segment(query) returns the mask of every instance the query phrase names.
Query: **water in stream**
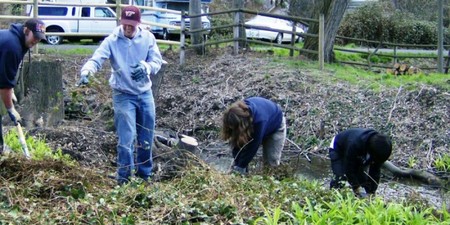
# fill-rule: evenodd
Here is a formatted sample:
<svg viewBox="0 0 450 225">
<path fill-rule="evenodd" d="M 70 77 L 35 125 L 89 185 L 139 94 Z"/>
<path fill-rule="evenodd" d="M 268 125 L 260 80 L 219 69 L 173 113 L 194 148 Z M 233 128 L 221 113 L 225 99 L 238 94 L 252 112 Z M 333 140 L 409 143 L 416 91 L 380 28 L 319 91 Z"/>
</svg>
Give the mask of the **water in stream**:
<svg viewBox="0 0 450 225">
<path fill-rule="evenodd" d="M 383 175 L 376 194 L 383 197 L 387 201 L 399 202 L 405 200 L 412 200 L 427 204 L 428 205 L 437 209 L 440 209 L 445 202 L 448 211 L 450 208 L 450 193 L 441 188 L 432 187 L 415 180 L 407 179 L 398 179 L 391 177 L 388 171 L 382 171 Z M 289 156 L 289 159 L 284 161 L 290 161 L 290 165 L 294 165 L 297 167 L 294 170 L 297 177 L 313 180 L 318 180 L 323 183 L 324 188 L 328 188 L 332 173 L 331 172 L 330 164 L 327 158 L 310 155 L 308 157 L 311 161 L 310 163 L 307 158 L 302 155 L 297 155 L 295 156 Z M 217 170 L 225 173 L 228 172 L 232 164 L 232 159 L 231 154 L 226 147 L 220 147 L 216 148 L 209 148 L 199 151 L 199 154 L 202 159 Z M 262 160 L 260 150 L 258 153 L 254 160 Z"/>
</svg>

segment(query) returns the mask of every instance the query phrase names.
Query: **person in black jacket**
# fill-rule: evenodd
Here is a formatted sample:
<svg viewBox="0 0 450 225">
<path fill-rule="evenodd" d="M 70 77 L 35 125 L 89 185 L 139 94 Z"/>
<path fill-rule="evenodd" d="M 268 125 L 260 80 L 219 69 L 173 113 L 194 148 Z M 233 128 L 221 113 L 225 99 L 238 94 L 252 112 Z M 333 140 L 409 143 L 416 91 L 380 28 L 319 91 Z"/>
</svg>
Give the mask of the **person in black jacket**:
<svg viewBox="0 0 450 225">
<path fill-rule="evenodd" d="M 389 137 L 378 132 L 373 129 L 352 128 L 339 133 L 335 136 L 330 144 L 329 155 L 331 162 L 331 167 L 334 174 L 334 177 L 330 183 L 330 188 L 340 188 L 344 186 L 344 181 L 348 181 L 356 195 L 360 197 L 365 197 L 369 194 L 375 194 L 380 178 L 380 172 L 382 164 L 390 157 L 392 150 L 392 144 Z M 365 190 L 365 193 L 361 188 L 362 186 Z"/>
<path fill-rule="evenodd" d="M 15 96 L 13 90 L 17 83 L 17 72 L 20 64 L 23 58 L 30 48 L 34 46 L 43 39 L 45 39 L 45 25 L 40 19 L 29 19 L 23 24 L 12 24 L 8 30 L 0 30 L 0 94 L 1 102 L 4 104 L 11 119 L 15 125 L 19 122 L 21 118 L 19 113 L 16 110 L 13 103 Z M 3 139 L 1 121 L 1 114 L 0 116 L 0 155 L 3 151 Z"/>
</svg>

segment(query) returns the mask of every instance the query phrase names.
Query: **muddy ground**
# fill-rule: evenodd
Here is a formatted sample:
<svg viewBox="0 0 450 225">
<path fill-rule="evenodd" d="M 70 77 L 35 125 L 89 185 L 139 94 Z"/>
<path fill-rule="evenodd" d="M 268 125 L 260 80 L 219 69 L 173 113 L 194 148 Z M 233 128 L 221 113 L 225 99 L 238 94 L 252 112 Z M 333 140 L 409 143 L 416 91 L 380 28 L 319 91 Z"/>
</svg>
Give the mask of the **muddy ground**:
<svg viewBox="0 0 450 225">
<path fill-rule="evenodd" d="M 220 121 L 221 113 L 234 101 L 250 96 L 262 96 L 273 100 L 281 105 L 287 118 L 288 130 L 288 140 L 285 147 L 283 164 L 287 167 L 311 168 L 306 177 L 314 176 L 314 170 L 322 170 L 316 178 L 323 180 L 325 186 L 330 172 L 326 158 L 327 147 L 331 139 L 337 132 L 350 127 L 372 127 L 392 136 L 394 143 L 394 150 L 391 160 L 395 165 L 429 171 L 448 179 L 448 175 L 437 173 L 432 162 L 442 154 L 450 154 L 450 118 L 449 106 L 450 94 L 435 87 L 420 85 L 418 89 L 407 85 L 400 88 L 385 88 L 376 83 L 361 82 L 353 85 L 336 79 L 333 70 L 320 71 L 303 65 L 305 59 L 294 56 L 294 67 L 283 66 L 276 62 L 290 59 L 275 58 L 265 53 L 247 52 L 233 56 L 230 49 L 210 49 L 206 56 L 198 56 L 189 51 L 185 67 L 178 66 L 179 55 L 169 50 L 163 53 L 163 57 L 168 63 L 165 68 L 156 103 L 157 125 L 158 133 L 167 137 L 178 134 L 186 134 L 197 138 L 199 145 L 196 151 L 199 161 L 206 162 L 219 170 L 225 171 L 231 162 L 230 155 L 225 143 L 219 139 Z M 91 82 L 90 87 L 79 88 L 75 86 L 81 66 L 90 56 L 68 56 L 42 55 L 49 60 L 59 59 L 63 63 L 64 75 L 66 119 L 57 126 L 41 128 L 27 128 L 30 135 L 45 137 L 48 143 L 55 149 L 60 148 L 84 165 L 104 170 L 108 173 L 113 173 L 115 169 L 115 152 L 116 140 L 112 125 L 112 106 L 109 88 L 106 81 L 109 75 L 109 64 L 105 63 L 103 68 Z M 381 194 L 388 198 L 395 196 L 400 198 L 417 196 L 434 205 L 439 206 L 443 199 L 441 190 L 427 188 L 401 183 L 386 176 L 391 182 L 380 186 Z M 163 156 L 165 148 L 158 148 L 155 158 L 155 170 L 167 177 L 171 155 Z M 254 172 L 260 167 L 256 158 L 253 166 Z M 305 155 L 314 160 L 308 164 Z M 374 92 L 370 87 L 380 87 Z"/>
</svg>

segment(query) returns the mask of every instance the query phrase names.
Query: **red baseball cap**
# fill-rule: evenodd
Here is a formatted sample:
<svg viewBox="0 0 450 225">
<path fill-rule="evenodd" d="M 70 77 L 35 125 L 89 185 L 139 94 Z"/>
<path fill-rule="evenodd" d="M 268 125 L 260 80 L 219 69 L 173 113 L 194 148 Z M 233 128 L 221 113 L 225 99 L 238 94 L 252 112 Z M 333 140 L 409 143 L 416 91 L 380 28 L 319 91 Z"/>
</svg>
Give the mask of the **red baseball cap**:
<svg viewBox="0 0 450 225">
<path fill-rule="evenodd" d="M 128 25 L 137 26 L 140 22 L 141 24 L 141 14 L 139 9 L 135 6 L 127 6 L 123 8 L 121 14 L 121 21 L 120 21 L 122 25 Z"/>
</svg>

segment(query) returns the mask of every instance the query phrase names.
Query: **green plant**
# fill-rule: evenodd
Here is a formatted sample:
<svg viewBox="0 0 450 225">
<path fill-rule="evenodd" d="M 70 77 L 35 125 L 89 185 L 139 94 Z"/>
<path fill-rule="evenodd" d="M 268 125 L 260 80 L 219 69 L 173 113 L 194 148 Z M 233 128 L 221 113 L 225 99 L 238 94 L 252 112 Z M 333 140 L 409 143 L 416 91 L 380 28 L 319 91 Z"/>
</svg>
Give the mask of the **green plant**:
<svg viewBox="0 0 450 225">
<path fill-rule="evenodd" d="M 271 214 L 269 210 L 268 210 L 263 206 L 262 206 L 264 210 L 264 217 L 260 217 L 255 220 L 254 223 L 254 224 L 258 224 L 261 222 L 262 222 L 267 225 L 277 225 L 282 213 L 280 206 L 274 209 L 273 214 Z"/>
<path fill-rule="evenodd" d="M 201 77 L 196 75 L 192 77 L 192 82 L 196 84 L 199 84 L 201 80 Z"/>
<path fill-rule="evenodd" d="M 415 156 L 410 156 L 408 159 L 408 167 L 413 168 L 416 166 L 417 162 L 417 160 Z"/>
<path fill-rule="evenodd" d="M 445 154 L 441 156 L 434 161 L 434 164 L 437 170 L 445 172 L 450 172 L 450 156 L 449 154 Z"/>
<path fill-rule="evenodd" d="M 63 154 L 61 148 L 54 151 L 47 145 L 44 139 L 36 139 L 30 136 L 26 137 L 26 143 L 28 147 L 33 160 L 38 160 L 51 159 L 60 160 L 68 164 L 72 165 L 76 163 L 68 154 Z M 18 134 L 16 130 L 12 129 L 7 132 L 5 136 L 5 143 L 10 147 L 12 151 L 18 154 L 22 154 L 22 146 L 18 139 Z"/>
</svg>

